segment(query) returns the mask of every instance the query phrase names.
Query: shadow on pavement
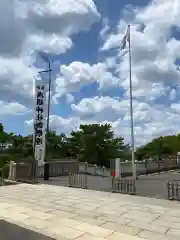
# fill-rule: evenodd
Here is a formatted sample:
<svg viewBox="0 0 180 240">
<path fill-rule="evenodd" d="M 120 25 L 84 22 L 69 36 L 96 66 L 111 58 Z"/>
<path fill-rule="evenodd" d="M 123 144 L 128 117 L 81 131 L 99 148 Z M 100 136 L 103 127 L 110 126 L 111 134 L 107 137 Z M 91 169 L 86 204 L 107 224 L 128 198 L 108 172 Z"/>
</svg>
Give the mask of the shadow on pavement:
<svg viewBox="0 0 180 240">
<path fill-rule="evenodd" d="M 30 240 L 55 240 L 54 238 L 48 237 L 41 234 L 39 234 L 30 230 L 26 229 L 15 224 L 10 223 L 4 220 L 0 220 L 0 240 L 15 240 L 15 239 L 19 240 L 23 239 Z"/>
</svg>

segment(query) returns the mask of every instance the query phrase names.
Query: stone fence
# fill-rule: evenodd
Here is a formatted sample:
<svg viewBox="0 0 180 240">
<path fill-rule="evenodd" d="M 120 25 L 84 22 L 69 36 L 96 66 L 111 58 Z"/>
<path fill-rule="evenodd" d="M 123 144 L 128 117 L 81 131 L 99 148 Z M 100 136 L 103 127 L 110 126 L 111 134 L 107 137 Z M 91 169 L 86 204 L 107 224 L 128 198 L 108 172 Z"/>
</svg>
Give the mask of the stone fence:
<svg viewBox="0 0 180 240">
<path fill-rule="evenodd" d="M 152 173 L 169 170 L 177 168 L 180 168 L 180 164 L 177 164 L 176 159 L 164 159 L 164 160 L 157 162 L 148 162 L 144 161 L 140 162 L 136 162 L 136 168 L 137 176 L 140 175 L 149 174 L 147 173 Z M 79 173 L 86 173 L 91 175 L 108 177 L 112 175 L 111 174 L 112 169 L 109 169 L 103 166 L 97 166 L 96 164 L 92 165 L 87 163 L 81 162 L 79 164 Z M 120 162 L 120 173 L 122 177 L 128 176 L 132 175 L 132 163 L 131 161 L 128 161 L 124 162 Z"/>
<path fill-rule="evenodd" d="M 78 163 L 76 159 L 75 160 L 71 159 L 73 160 L 67 160 L 55 161 L 49 162 L 50 166 L 49 172 L 50 177 L 55 177 L 68 175 L 70 173 L 78 173 L 79 169 Z M 36 176 L 38 178 L 40 178 L 44 176 L 44 166 L 42 165 L 37 167 Z"/>
<path fill-rule="evenodd" d="M 110 169 L 107 168 L 103 166 L 102 167 L 100 166 L 95 165 L 97 164 L 91 165 L 93 164 L 89 164 L 86 162 L 80 162 L 79 165 L 79 173 L 84 174 L 82 173 L 86 173 L 90 175 L 98 176 L 102 176 L 106 177 L 111 176 L 111 172 Z"/>
<path fill-rule="evenodd" d="M 109 169 L 103 166 L 92 165 L 87 163 L 88 162 L 80 162 L 80 163 L 75 159 L 63 159 L 65 160 L 57 161 L 53 161 L 49 162 L 50 164 L 50 177 L 55 177 L 68 175 L 69 173 L 73 174 L 74 173 L 78 173 L 82 174 L 85 173 L 90 175 L 99 176 L 109 177 L 112 173 L 112 169 Z M 180 168 L 180 164 L 177 164 L 175 159 L 172 159 L 167 161 L 163 160 L 160 162 L 136 162 L 136 168 L 137 176 L 152 173 L 163 171 L 165 171 L 173 169 Z M 120 174 L 122 177 L 131 176 L 132 174 L 132 163 L 130 162 L 120 162 Z M 17 175 L 17 165 L 20 166 L 21 164 L 13 162 L 10 163 L 9 174 L 9 179 L 12 180 L 16 180 L 18 176 Z M 41 179 L 44 175 L 44 166 L 38 166 L 36 170 L 36 177 Z M 24 169 L 26 168 L 21 168 Z"/>
<path fill-rule="evenodd" d="M 49 176 L 51 177 L 55 177 L 69 175 L 69 173 L 78 173 L 79 171 L 79 164 L 77 160 L 75 159 L 64 159 L 60 161 L 50 161 L 49 164 Z M 32 161 L 30 161 L 18 162 L 16 163 L 12 161 L 10 163 L 9 171 L 9 175 L 8 179 L 13 181 L 22 179 L 23 178 L 31 178 L 32 166 Z M 44 165 L 40 166 L 37 166 L 36 171 L 36 178 L 43 178 L 44 176 Z"/>
</svg>

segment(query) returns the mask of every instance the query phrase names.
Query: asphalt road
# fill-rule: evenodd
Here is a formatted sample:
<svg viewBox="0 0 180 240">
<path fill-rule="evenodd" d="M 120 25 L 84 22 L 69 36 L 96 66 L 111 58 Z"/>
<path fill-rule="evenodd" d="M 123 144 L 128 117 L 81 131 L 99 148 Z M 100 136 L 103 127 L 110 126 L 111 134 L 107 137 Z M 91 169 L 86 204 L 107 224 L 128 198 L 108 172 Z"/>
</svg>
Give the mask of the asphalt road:
<svg viewBox="0 0 180 240">
<path fill-rule="evenodd" d="M 147 197 L 157 198 L 164 199 L 168 199 L 168 197 L 167 182 L 173 180 L 179 180 L 180 182 L 180 174 L 177 170 L 176 172 L 168 172 L 164 173 L 145 176 L 140 176 L 138 180 L 136 182 L 136 195 Z M 91 176 L 87 176 L 88 189 L 102 191 L 106 191 L 111 192 L 112 181 L 111 178 L 105 177 Z M 63 186 L 67 187 L 68 185 L 68 179 L 69 178 L 67 176 L 52 178 L 48 181 L 44 182 L 41 178 L 40 183 L 44 183 L 52 185 Z"/>
<path fill-rule="evenodd" d="M 56 240 L 50 237 L 45 236 L 41 234 L 39 234 L 30 230 L 26 229 L 14 224 L 12 224 L 3 220 L 0 220 L 0 240 L 15 240 L 15 239 L 19 240 L 23 239 L 22 240 Z"/>
</svg>

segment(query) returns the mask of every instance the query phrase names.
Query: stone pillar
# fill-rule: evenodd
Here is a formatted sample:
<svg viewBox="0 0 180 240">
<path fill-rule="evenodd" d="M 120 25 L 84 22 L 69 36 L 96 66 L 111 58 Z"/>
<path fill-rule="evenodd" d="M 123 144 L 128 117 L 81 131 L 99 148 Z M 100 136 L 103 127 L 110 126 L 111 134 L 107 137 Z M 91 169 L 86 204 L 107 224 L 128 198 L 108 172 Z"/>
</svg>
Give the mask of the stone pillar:
<svg viewBox="0 0 180 240">
<path fill-rule="evenodd" d="M 88 162 L 85 162 L 84 165 L 84 173 L 87 174 L 88 172 Z"/>
<path fill-rule="evenodd" d="M 98 165 L 94 164 L 94 174 L 96 177 L 97 173 L 97 166 Z"/>
<path fill-rule="evenodd" d="M 115 173 L 116 177 L 116 178 L 120 178 L 121 176 L 121 169 L 120 162 L 120 158 L 116 158 L 115 161 L 115 171 L 116 175 Z"/>
<path fill-rule="evenodd" d="M 9 174 L 8 179 L 12 181 L 15 181 L 16 179 L 16 163 L 13 161 L 11 161 L 9 167 Z"/>
</svg>

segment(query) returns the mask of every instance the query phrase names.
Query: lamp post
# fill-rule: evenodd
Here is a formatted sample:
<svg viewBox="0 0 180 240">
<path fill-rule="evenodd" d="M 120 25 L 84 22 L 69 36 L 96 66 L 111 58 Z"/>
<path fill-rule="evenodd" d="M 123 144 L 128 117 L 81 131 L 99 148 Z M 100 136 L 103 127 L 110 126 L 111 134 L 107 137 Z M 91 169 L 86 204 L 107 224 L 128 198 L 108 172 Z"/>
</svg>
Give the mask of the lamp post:
<svg viewBox="0 0 180 240">
<path fill-rule="evenodd" d="M 47 120 L 46 137 L 46 151 L 44 169 L 44 180 L 49 180 L 49 163 L 47 161 L 47 153 L 48 141 L 49 129 L 49 125 L 50 109 L 51 87 L 52 78 L 51 75 L 52 70 L 51 67 L 51 63 L 48 57 L 41 53 L 40 52 L 40 56 L 44 61 L 44 62 L 48 63 L 48 69 L 43 71 L 38 72 L 41 73 L 49 73 L 48 76 L 48 99 L 47 116 Z"/>
</svg>

